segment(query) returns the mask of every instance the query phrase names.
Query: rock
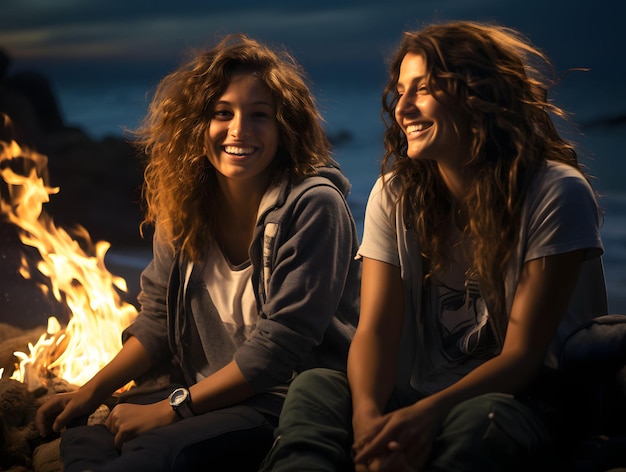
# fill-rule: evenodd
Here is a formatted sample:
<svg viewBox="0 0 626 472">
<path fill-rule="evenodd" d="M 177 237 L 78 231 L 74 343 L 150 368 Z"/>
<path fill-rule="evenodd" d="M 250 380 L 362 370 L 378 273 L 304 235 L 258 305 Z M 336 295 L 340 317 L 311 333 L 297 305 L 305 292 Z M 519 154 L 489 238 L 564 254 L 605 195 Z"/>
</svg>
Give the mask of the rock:
<svg viewBox="0 0 626 472">
<path fill-rule="evenodd" d="M 20 466 L 27 468 L 32 467 L 32 456 L 33 448 L 43 442 L 35 428 L 33 420 L 38 406 L 37 397 L 42 392 L 29 392 L 25 385 L 14 380 L 6 379 L 0 379 L 0 467 L 4 470 L 11 467 Z"/>
<path fill-rule="evenodd" d="M 33 468 L 36 472 L 63 472 L 63 463 L 61 458 L 59 446 L 60 446 L 60 438 L 57 439 L 41 445 L 36 448 L 33 454 L 32 462 Z"/>
<path fill-rule="evenodd" d="M 45 438 L 40 437 L 34 425 L 34 420 L 37 408 L 43 403 L 47 394 L 60 393 L 75 390 L 77 386 L 73 386 L 62 380 L 55 381 L 51 379 L 49 388 L 40 388 L 34 391 L 29 391 L 26 385 L 14 380 L 6 379 L 0 379 L 0 470 L 9 470 L 13 472 L 62 472 L 63 468 L 59 447 L 60 441 L 59 434 L 53 434 Z M 110 411 L 109 406 L 102 404 L 88 419 L 87 424 L 92 425 L 104 423 Z"/>
<path fill-rule="evenodd" d="M 12 122 L 10 131 L 4 129 L 0 130 L 0 139 L 6 141 L 8 136 L 18 142 L 21 146 L 48 156 L 50 185 L 60 187 L 60 193 L 52 197 L 46 209 L 56 222 L 68 227 L 80 225 L 87 229 L 93 240 L 105 240 L 115 244 L 146 247 L 149 243 L 140 238 L 139 225 L 141 220 L 140 199 L 140 189 L 143 177 L 141 157 L 132 145 L 121 137 L 107 137 L 100 141 L 93 140 L 79 128 L 66 126 L 58 106 L 58 101 L 46 77 L 36 71 L 24 71 L 10 75 L 11 57 L 0 49 L 0 112 L 10 117 Z"/>
</svg>

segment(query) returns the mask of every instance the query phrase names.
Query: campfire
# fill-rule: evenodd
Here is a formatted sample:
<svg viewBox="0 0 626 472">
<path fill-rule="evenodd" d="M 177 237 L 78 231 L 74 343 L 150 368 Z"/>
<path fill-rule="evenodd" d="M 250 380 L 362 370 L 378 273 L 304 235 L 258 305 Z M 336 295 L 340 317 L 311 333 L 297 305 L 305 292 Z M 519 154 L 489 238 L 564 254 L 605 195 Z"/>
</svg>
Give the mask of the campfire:
<svg viewBox="0 0 626 472">
<path fill-rule="evenodd" d="M 80 387 L 116 355 L 121 348 L 121 331 L 132 322 L 137 314 L 136 308 L 122 299 L 121 293 L 127 292 L 126 281 L 108 271 L 104 262 L 110 243 L 102 241 L 93 244 L 86 229 L 80 226 L 68 231 L 56 226 L 51 216 L 42 208 L 60 189 L 47 186 L 47 157 L 10 140 L 0 139 L 0 212 L 3 222 L 14 225 L 24 250 L 37 250 L 37 260 L 22 255 L 19 272 L 24 279 L 45 280 L 38 286 L 45 297 L 50 297 L 67 309 L 68 322 L 61 322 L 54 316 L 48 316 L 47 326 L 21 350 L 13 352 L 15 362 L 12 369 L 0 368 L 0 399 L 20 386 L 23 396 L 32 399 L 35 404 L 22 406 L 32 415 L 44 395 L 57 391 L 70 390 Z M 6 456 L 7 438 L 0 438 L 0 456 Z M 8 429 L 9 418 L 0 407 L 0 419 L 5 418 L 4 430 Z M 20 427 L 29 431 L 23 434 L 32 442 L 32 428 Z M 0 463 L 0 470 L 17 464 Z M 130 388 L 130 383 L 120 391 Z M 64 385 L 60 389 L 54 385 Z M 31 464 L 19 464 L 27 467 Z"/>
<path fill-rule="evenodd" d="M 47 187 L 40 175 L 46 168 L 46 156 L 20 148 L 16 142 L 6 143 L 0 141 L 0 174 L 8 189 L 9 202 L 1 201 L 1 214 L 20 229 L 20 238 L 23 244 L 38 249 L 41 259 L 36 268 L 30 267 L 26 258 L 22 259 L 21 275 L 27 279 L 35 268 L 49 280 L 49 286 L 42 285 L 41 289 L 69 307 L 71 318 L 64 329 L 53 316 L 48 321 L 48 329 L 35 344 L 29 346 L 29 353 L 14 353 L 21 361 L 11 378 L 28 384 L 30 390 L 39 387 L 51 374 L 78 386 L 86 382 L 121 349 L 120 333 L 136 316 L 135 306 L 122 301 L 118 290 L 127 291 L 126 283 L 123 278 L 114 276 L 105 268 L 104 258 L 110 244 L 102 241 L 92 245 L 87 231 L 80 227 L 75 230 L 78 239 L 73 239 L 69 232 L 55 226 L 53 221 L 43 210 L 43 204 L 49 201 L 49 196 L 58 192 L 58 188 Z M 20 175 L 12 169 L 10 161 L 17 158 L 26 159 L 31 165 L 27 175 Z"/>
</svg>

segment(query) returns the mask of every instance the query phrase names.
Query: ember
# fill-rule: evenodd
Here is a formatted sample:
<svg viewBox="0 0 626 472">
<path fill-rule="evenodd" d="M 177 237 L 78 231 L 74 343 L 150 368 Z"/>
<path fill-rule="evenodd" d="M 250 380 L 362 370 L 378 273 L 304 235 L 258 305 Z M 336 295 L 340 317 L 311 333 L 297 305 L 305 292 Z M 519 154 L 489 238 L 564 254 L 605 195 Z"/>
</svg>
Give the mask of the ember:
<svg viewBox="0 0 626 472">
<path fill-rule="evenodd" d="M 81 226 L 70 232 L 55 226 L 52 218 L 43 211 L 43 205 L 60 189 L 47 187 L 44 177 L 47 167 L 47 156 L 20 147 L 15 141 L 5 142 L 0 140 L 0 172 L 2 189 L 9 192 L 0 199 L 0 211 L 2 218 L 17 226 L 22 244 L 37 249 L 41 258 L 35 267 L 23 256 L 20 272 L 24 278 L 30 279 L 35 270 L 45 277 L 46 283 L 39 286 L 43 291 L 68 307 L 71 317 L 64 328 L 55 317 L 49 317 L 47 329 L 34 344 L 29 344 L 28 353 L 14 352 L 20 363 L 10 377 L 26 384 L 31 392 L 55 376 L 75 386 L 83 385 L 121 349 L 120 333 L 137 315 L 136 307 L 121 300 L 120 291 L 127 292 L 126 282 L 123 278 L 112 275 L 105 267 L 104 259 L 110 245 L 102 241 L 93 244 L 87 231 Z M 15 169 L 20 166 L 27 170 L 21 173 Z"/>
</svg>

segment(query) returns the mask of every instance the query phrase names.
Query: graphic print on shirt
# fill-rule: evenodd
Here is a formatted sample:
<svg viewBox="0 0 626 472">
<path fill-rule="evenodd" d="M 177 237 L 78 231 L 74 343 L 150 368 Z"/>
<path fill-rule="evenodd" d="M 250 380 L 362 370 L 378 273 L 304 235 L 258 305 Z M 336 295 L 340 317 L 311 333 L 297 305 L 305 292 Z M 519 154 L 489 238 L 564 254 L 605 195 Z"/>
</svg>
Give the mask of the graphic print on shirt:
<svg viewBox="0 0 626 472">
<path fill-rule="evenodd" d="M 470 357 L 478 358 L 486 356 L 490 357 L 497 349 L 497 344 L 493 336 L 488 322 L 489 316 L 485 302 L 481 295 L 477 279 L 467 278 L 463 288 L 458 289 L 451 287 L 439 280 L 437 284 L 438 302 L 437 307 L 438 320 L 436 324 L 439 328 L 442 354 L 451 362 L 457 362 Z"/>
</svg>

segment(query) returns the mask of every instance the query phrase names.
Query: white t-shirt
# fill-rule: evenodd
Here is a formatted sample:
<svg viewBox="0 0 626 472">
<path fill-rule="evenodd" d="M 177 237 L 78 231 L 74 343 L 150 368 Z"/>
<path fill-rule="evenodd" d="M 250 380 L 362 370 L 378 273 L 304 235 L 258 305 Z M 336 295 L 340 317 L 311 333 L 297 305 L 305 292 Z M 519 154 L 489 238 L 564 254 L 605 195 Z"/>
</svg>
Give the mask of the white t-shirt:
<svg viewBox="0 0 626 472">
<path fill-rule="evenodd" d="M 204 283 L 221 321 L 221 326 L 219 330 L 211 330 L 204 346 L 195 325 L 205 324 L 206 320 L 195 320 L 191 327 L 190 343 L 191 361 L 197 373 L 195 381 L 200 381 L 213 373 L 215 369 L 206 362 L 206 354 L 214 360 L 218 360 L 217 365 L 226 364 L 232 359 L 232 351 L 237 349 L 246 341 L 256 325 L 257 313 L 256 302 L 251 281 L 252 267 L 250 260 L 238 266 L 232 266 L 227 260 L 218 246 L 214 244 L 209 251 L 204 269 Z"/>
<path fill-rule="evenodd" d="M 215 244 L 209 253 L 204 273 L 204 278 L 207 289 L 223 323 L 229 326 L 233 334 L 240 332 L 249 332 L 255 327 L 257 315 L 256 302 L 251 281 L 252 266 L 249 260 L 238 266 L 233 266 L 227 261 L 219 247 Z"/>
<path fill-rule="evenodd" d="M 476 281 L 466 280 L 464 276 L 467 265 L 462 263 L 446 273 L 425 282 L 416 231 L 405 227 L 402 208 L 394 206 L 399 191 L 398 181 L 387 175 L 384 188 L 380 178 L 371 191 L 366 211 L 363 238 L 357 255 L 400 266 L 405 294 L 405 314 L 398 363 L 397 384 L 399 388 L 429 394 L 451 385 L 486 360 L 500 352 L 501 348 L 491 330 L 488 311 Z M 506 305 L 509 313 L 523 264 L 530 260 L 580 249 L 587 251 L 575 293 L 546 357 L 546 365 L 556 367 L 561 343 L 568 334 L 586 320 L 606 313 L 606 295 L 602 265 L 600 257 L 603 251 L 599 228 L 599 214 L 592 190 L 580 173 L 571 167 L 560 163 L 548 162 L 545 168 L 534 179 L 527 193 L 521 218 L 519 241 L 510 261 L 505 278 Z"/>
</svg>

